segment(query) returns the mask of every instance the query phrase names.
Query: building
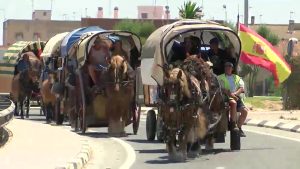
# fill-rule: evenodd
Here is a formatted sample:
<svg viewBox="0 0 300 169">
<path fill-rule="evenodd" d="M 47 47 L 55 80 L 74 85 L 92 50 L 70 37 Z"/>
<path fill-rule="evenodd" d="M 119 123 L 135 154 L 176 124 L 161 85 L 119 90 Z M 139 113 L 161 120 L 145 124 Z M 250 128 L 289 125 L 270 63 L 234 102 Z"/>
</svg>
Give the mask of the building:
<svg viewBox="0 0 300 169">
<path fill-rule="evenodd" d="M 32 20 L 51 20 L 52 11 L 50 10 L 35 10 L 32 14 Z"/>
<path fill-rule="evenodd" d="M 46 41 L 48 40 L 55 35 L 62 32 L 68 32 L 80 27 L 81 27 L 81 22 L 79 21 L 64 21 L 42 20 L 13 20 L 9 19 L 11 20 L 6 20 L 3 24 L 3 45 L 5 46 L 9 46 L 17 41 L 21 41 L 22 40 L 27 41 L 38 40 L 39 37 L 41 41 Z"/>
<path fill-rule="evenodd" d="M 82 18 L 81 21 L 81 25 L 82 27 L 91 26 L 98 26 L 104 29 L 111 30 L 109 29 L 114 29 L 114 26 L 118 23 L 125 20 L 129 20 L 138 22 L 149 21 L 153 22 L 154 26 L 157 28 L 167 24 L 172 23 L 178 20 L 174 19 L 170 19 L 168 20 L 162 19 L 122 19 L 104 18 Z"/>
<path fill-rule="evenodd" d="M 137 7 L 138 9 L 138 19 L 166 19 L 171 18 L 168 16 L 168 18 L 166 16 L 165 18 L 165 14 L 164 7 L 162 6 L 139 6 Z M 167 9 L 169 9 L 168 7 Z M 167 14 L 169 15 L 169 13 Z"/>
</svg>

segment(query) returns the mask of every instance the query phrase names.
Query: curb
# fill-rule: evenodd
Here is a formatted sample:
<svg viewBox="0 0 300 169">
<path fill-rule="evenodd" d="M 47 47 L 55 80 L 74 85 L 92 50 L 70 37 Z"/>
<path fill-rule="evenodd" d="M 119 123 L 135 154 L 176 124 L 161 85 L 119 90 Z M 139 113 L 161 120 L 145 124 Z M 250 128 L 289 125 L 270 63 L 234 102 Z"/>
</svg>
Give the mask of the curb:
<svg viewBox="0 0 300 169">
<path fill-rule="evenodd" d="M 245 125 L 260 127 L 264 127 L 269 128 L 282 130 L 287 131 L 293 132 L 300 133 L 300 124 L 293 124 L 281 122 L 275 121 L 262 120 L 252 119 L 248 119 L 245 121 Z"/>
<path fill-rule="evenodd" d="M 88 140 L 83 140 L 82 143 L 83 141 L 82 147 L 80 151 L 75 158 L 71 160 L 66 164 L 55 167 L 55 169 L 82 169 L 88 162 L 91 159 L 92 155 L 92 149 Z"/>
</svg>

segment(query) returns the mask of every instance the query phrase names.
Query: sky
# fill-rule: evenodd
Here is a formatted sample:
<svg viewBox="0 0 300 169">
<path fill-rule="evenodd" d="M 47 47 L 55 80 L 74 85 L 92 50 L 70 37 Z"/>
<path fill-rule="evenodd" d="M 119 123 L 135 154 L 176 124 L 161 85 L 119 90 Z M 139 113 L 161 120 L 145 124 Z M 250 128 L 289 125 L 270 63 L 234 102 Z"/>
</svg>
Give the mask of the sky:
<svg viewBox="0 0 300 169">
<path fill-rule="evenodd" d="M 52 1 L 52 20 L 80 20 L 80 18 L 85 16 L 96 17 L 97 11 L 97 7 L 104 7 L 104 17 L 112 17 L 113 9 L 117 5 L 119 9 L 119 18 L 137 18 L 137 6 L 142 5 L 160 5 L 164 6 L 168 5 L 170 8 L 171 18 L 178 18 L 178 8 L 183 4 L 184 0 L 5 0 L 0 0 L 0 20 L 1 24 L 5 19 L 31 19 L 32 9 L 44 9 L 51 10 L 51 1 Z M 249 16 L 255 15 L 256 23 L 283 24 L 287 24 L 290 17 L 298 23 L 300 22 L 300 11 L 297 12 L 296 7 L 300 8 L 300 0 L 249 0 Z M 204 19 L 208 19 L 225 20 L 225 11 L 222 5 L 226 5 L 227 17 L 228 21 L 236 22 L 237 15 L 239 10 L 240 15 L 243 15 L 244 9 L 244 0 L 192 0 L 193 2 L 197 2 L 200 7 L 203 3 Z M 0 29 L 0 46 L 2 43 L 2 23 Z M 291 11 L 293 12 L 291 16 Z"/>
</svg>

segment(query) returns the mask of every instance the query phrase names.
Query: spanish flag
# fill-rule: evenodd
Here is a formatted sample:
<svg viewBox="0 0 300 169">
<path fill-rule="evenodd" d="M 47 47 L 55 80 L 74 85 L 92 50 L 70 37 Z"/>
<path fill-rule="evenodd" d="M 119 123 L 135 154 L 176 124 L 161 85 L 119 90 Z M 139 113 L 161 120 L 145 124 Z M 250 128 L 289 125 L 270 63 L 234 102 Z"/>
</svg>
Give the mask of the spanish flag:
<svg viewBox="0 0 300 169">
<path fill-rule="evenodd" d="M 243 62 L 246 64 L 250 64 L 259 66 L 268 70 L 273 74 L 275 82 L 275 86 L 281 83 L 287 79 L 291 73 L 291 69 L 289 65 L 287 64 L 285 60 L 277 50 L 269 42 L 254 31 L 242 24 L 239 24 L 239 36 L 241 40 L 242 45 L 241 60 Z"/>
</svg>

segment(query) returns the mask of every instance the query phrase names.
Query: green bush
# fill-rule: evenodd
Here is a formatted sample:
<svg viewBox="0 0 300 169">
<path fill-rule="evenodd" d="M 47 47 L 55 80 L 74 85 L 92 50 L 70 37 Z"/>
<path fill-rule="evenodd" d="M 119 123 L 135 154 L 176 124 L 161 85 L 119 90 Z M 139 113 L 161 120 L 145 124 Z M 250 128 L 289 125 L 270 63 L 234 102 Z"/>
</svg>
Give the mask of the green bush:
<svg viewBox="0 0 300 169">
<path fill-rule="evenodd" d="M 128 20 L 124 20 L 118 23 L 114 26 L 114 29 L 118 30 L 129 31 L 134 33 L 138 35 L 143 43 L 145 42 L 145 41 L 152 32 L 156 29 L 153 23 L 149 21 L 138 21 Z"/>
<path fill-rule="evenodd" d="M 258 26 L 260 27 L 256 30 L 259 35 L 260 35 L 268 41 L 274 46 L 278 45 L 278 44 L 280 40 L 278 36 L 276 34 L 272 33 L 270 29 L 263 25 L 260 25 L 262 26 Z"/>
</svg>

